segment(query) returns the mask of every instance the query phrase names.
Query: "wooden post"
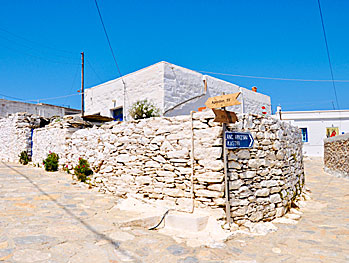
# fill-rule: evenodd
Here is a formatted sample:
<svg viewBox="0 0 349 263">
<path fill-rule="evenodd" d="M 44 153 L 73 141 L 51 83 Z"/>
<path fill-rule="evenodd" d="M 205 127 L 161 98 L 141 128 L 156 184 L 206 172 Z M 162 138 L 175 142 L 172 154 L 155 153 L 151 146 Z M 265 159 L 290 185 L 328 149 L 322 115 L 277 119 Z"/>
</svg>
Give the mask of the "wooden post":
<svg viewBox="0 0 349 263">
<path fill-rule="evenodd" d="M 84 114 L 84 52 L 81 52 L 81 59 L 82 63 L 81 66 L 82 64 L 81 73 L 81 114 L 83 118 Z"/>
<path fill-rule="evenodd" d="M 223 123 L 223 151 L 224 169 L 225 187 L 225 196 L 226 210 L 226 214 L 227 222 L 229 225 L 230 226 L 231 219 L 230 210 L 229 190 L 228 168 L 227 156 L 226 141 L 225 135 L 226 129 L 226 123 Z"/>
<path fill-rule="evenodd" d="M 226 140 L 225 136 L 226 128 L 226 123 L 224 123 L 222 124 L 223 132 L 223 141 L 222 139 L 223 147 L 223 152 L 224 170 L 225 188 L 225 196 L 226 212 L 226 216 L 227 222 L 230 228 L 231 219 L 230 208 L 229 193 L 229 189 L 228 170 L 227 153 L 226 144 Z M 225 111 L 226 110 L 225 107 L 223 107 L 221 108 Z M 226 94 L 223 91 L 222 95 Z"/>
</svg>

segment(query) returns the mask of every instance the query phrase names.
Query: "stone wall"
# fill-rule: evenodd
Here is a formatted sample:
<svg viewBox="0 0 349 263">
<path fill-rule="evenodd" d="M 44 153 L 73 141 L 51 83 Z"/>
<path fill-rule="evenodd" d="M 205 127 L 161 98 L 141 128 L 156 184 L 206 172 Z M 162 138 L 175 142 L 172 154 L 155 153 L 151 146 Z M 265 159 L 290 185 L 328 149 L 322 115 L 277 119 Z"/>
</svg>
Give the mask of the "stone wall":
<svg viewBox="0 0 349 263">
<path fill-rule="evenodd" d="M 301 194 L 305 181 L 303 163 L 301 135 L 299 129 L 286 123 L 275 119 L 258 116 L 245 115 L 235 124 L 230 124 L 227 128 L 233 131 L 250 131 L 255 140 L 253 148 L 249 149 L 233 150 L 228 150 L 229 183 L 231 211 L 231 215 L 235 222 L 241 224 L 248 220 L 254 222 L 262 220 L 272 220 L 273 218 L 282 216 L 290 206 L 293 200 Z"/>
<path fill-rule="evenodd" d="M 40 126 L 40 118 L 36 116 L 30 114 L 22 113 L 15 113 L 17 114 L 12 114 L 7 118 L 0 118 L 0 160 L 10 162 L 19 162 L 19 154 L 23 151 L 27 151 L 29 155 L 31 152 L 31 130 L 36 127 Z"/>
<path fill-rule="evenodd" d="M 156 200 L 176 209 L 189 210 L 192 204 L 191 193 L 192 186 L 191 177 L 193 171 L 194 202 L 196 207 L 209 207 L 222 210 L 225 208 L 222 135 L 222 125 L 213 121 L 213 115 L 211 111 L 193 114 L 193 121 L 190 116 L 167 117 L 125 122 L 112 122 L 99 127 L 71 130 L 65 120 L 61 123 L 55 123 L 34 131 L 34 162 L 40 163 L 50 150 L 60 154 L 60 164 L 73 168 L 81 157 L 88 160 L 95 172 L 91 183 L 102 191 L 121 196 L 127 195 Z M 234 221 L 241 224 L 247 221 L 269 220 L 284 214 L 294 198 L 301 193 L 304 180 L 301 137 L 298 129 L 272 118 L 246 114 L 238 116 L 240 122 L 228 125 L 228 129 L 239 131 L 250 131 L 255 139 L 255 143 L 252 149 L 228 150 L 229 179 L 231 214 Z M 191 153 L 192 139 L 194 143 L 194 160 L 192 168 Z"/>
<path fill-rule="evenodd" d="M 59 163 L 62 167 L 66 162 L 65 158 L 69 149 L 67 142 L 74 132 L 87 127 L 92 126 L 89 122 L 83 121 L 81 117 L 77 115 L 73 116 L 66 116 L 61 119 L 57 119 L 52 121 L 51 123 L 44 127 L 35 129 L 32 137 L 33 145 L 32 162 L 37 165 L 40 165 L 50 152 L 54 152 L 58 154 L 60 158 Z"/>
<path fill-rule="evenodd" d="M 331 174 L 342 177 L 349 177 L 349 134 L 341 135 L 329 138 L 324 139 L 324 159 L 325 171 Z"/>
</svg>

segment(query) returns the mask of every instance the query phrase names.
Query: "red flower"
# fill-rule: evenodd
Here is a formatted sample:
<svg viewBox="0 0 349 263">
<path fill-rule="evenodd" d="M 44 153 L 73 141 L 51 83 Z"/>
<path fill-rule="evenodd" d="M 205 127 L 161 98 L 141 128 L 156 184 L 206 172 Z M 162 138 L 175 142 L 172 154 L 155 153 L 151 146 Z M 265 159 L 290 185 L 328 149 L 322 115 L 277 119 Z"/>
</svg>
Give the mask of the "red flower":
<svg viewBox="0 0 349 263">
<path fill-rule="evenodd" d="M 79 160 L 81 160 L 81 157 L 79 157 Z"/>
<path fill-rule="evenodd" d="M 83 165 L 83 168 L 85 168 L 85 165 Z"/>
<path fill-rule="evenodd" d="M 68 168 L 68 165 L 66 165 L 66 168 Z"/>
<path fill-rule="evenodd" d="M 49 151 L 49 154 L 51 154 L 51 151 Z"/>
</svg>

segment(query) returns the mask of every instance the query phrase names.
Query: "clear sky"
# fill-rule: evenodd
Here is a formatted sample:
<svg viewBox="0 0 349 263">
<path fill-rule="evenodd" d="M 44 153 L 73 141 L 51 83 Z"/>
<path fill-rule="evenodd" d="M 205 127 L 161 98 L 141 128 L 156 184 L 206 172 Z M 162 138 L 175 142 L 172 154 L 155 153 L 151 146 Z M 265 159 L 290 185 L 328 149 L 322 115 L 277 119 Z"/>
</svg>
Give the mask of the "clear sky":
<svg viewBox="0 0 349 263">
<path fill-rule="evenodd" d="M 122 74 L 126 74 L 163 60 L 194 70 L 245 75 L 290 78 L 331 80 L 317 0 L 262 0 L 212 0 L 208 1 L 200 0 L 146 0 L 97 0 Z M 119 77 L 100 22 L 94 0 L 35 0 L 0 0 L 0 94 L 26 100 L 31 100 L 76 94 L 80 86 L 80 52 L 84 50 L 87 61 L 85 71 L 85 86 L 89 87 Z M 258 91 L 271 96 L 273 109 L 279 104 L 286 110 L 305 110 L 332 109 L 336 104 L 332 82 L 305 82 L 270 80 L 212 75 L 247 88 L 258 86 Z M 323 14 L 335 79 L 342 80 L 349 80 L 349 1 L 341 0 L 321 0 Z M 336 85 L 340 109 L 349 109 L 349 82 L 337 82 Z M 78 95 L 64 98 L 51 100 L 39 100 L 42 102 L 79 108 L 81 103 Z"/>
</svg>

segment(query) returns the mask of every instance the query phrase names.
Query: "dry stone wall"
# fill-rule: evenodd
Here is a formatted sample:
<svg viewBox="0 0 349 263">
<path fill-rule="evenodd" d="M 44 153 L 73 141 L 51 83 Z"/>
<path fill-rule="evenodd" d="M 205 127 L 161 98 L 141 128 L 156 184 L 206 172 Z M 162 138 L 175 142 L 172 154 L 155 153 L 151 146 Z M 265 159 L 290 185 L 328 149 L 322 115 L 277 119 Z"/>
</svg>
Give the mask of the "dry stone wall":
<svg viewBox="0 0 349 263">
<path fill-rule="evenodd" d="M 305 181 L 303 163 L 301 135 L 298 128 L 284 122 L 281 122 L 275 119 L 258 116 L 245 115 L 240 117 L 239 123 L 229 125 L 228 129 L 232 131 L 250 131 L 255 140 L 253 148 L 249 149 L 234 149 L 228 151 L 229 184 L 230 194 L 231 215 L 235 222 L 242 224 L 248 220 L 254 222 L 262 220 L 272 220 L 273 218 L 282 216 L 291 205 L 292 201 L 301 194 Z"/>
<path fill-rule="evenodd" d="M 333 137 L 324 139 L 324 159 L 325 171 L 331 174 L 341 177 L 349 177 L 349 134 L 346 134 L 337 136 Z"/>
<path fill-rule="evenodd" d="M 61 119 L 59 118 L 54 120 L 48 125 L 42 128 L 38 128 L 34 130 L 32 138 L 33 143 L 33 147 L 32 162 L 37 165 L 40 165 L 50 152 L 54 152 L 58 154 L 60 158 L 59 163 L 62 167 L 66 162 L 65 158 L 67 154 L 68 150 L 68 141 L 72 134 L 77 131 L 86 127 L 92 126 L 91 124 L 83 120 L 77 115 L 73 116 L 67 116 Z"/>
<path fill-rule="evenodd" d="M 109 123 L 102 126 L 75 130 L 66 123 L 66 119 L 59 123 L 51 124 L 34 132 L 34 162 L 41 163 L 49 151 L 56 151 L 60 156 L 60 164 L 72 169 L 78 162 L 79 158 L 86 158 L 95 172 L 91 183 L 104 192 L 109 192 L 119 196 L 129 195 L 163 202 L 169 207 L 184 210 L 190 209 L 192 202 L 191 190 L 193 186 L 195 207 L 209 207 L 223 211 L 225 206 L 222 133 L 222 125 L 213 121 L 213 113 L 208 111 L 194 114 L 193 119 L 189 116 L 165 117 L 134 121 Z M 269 220 L 284 214 L 294 198 L 301 193 L 304 183 L 304 176 L 301 135 L 298 129 L 270 117 L 244 114 L 238 116 L 240 122 L 228 125 L 228 130 L 241 131 L 250 131 L 256 142 L 252 149 L 228 150 L 229 179 L 231 215 L 234 222 L 241 224 L 247 221 Z M 191 152 L 192 142 L 194 143 L 194 159 L 192 167 Z M 193 185 L 191 179 L 192 171 L 194 175 Z"/>
<path fill-rule="evenodd" d="M 40 118 L 34 115 L 23 113 L 15 113 L 17 114 L 12 114 L 7 118 L 0 118 L 0 160 L 8 162 L 19 162 L 19 154 L 23 151 L 27 151 L 29 155 L 31 152 L 31 130 L 39 126 L 40 124 Z"/>
</svg>

